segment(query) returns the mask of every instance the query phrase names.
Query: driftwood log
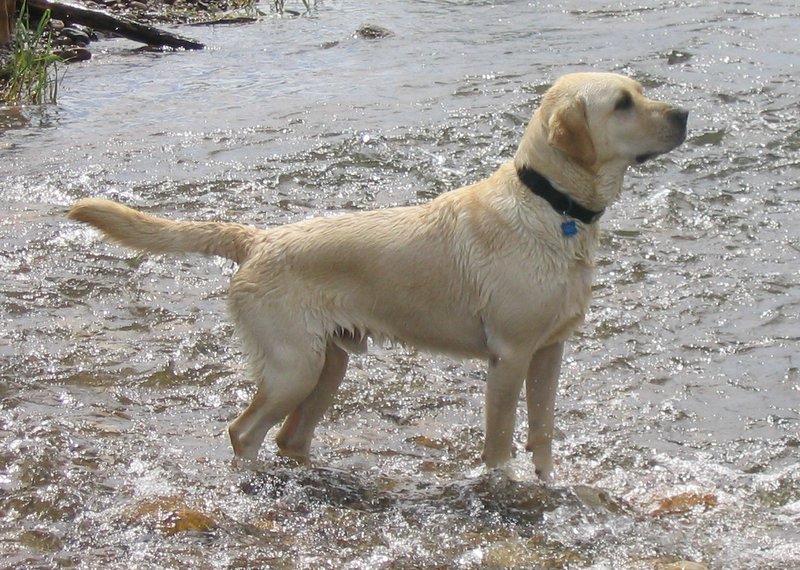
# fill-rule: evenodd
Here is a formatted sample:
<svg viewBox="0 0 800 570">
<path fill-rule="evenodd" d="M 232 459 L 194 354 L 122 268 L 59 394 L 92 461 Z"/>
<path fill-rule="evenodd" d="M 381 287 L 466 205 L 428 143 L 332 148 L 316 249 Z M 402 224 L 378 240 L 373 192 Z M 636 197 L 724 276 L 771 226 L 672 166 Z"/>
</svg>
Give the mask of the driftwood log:
<svg viewBox="0 0 800 570">
<path fill-rule="evenodd" d="M 148 45 L 190 50 L 196 50 L 205 48 L 203 44 L 187 38 L 122 17 L 114 16 L 105 12 L 88 8 L 67 2 L 51 0 L 26 0 L 29 9 L 43 12 L 49 10 L 52 18 L 62 20 L 66 22 L 82 24 L 96 30 L 119 35 Z"/>
</svg>

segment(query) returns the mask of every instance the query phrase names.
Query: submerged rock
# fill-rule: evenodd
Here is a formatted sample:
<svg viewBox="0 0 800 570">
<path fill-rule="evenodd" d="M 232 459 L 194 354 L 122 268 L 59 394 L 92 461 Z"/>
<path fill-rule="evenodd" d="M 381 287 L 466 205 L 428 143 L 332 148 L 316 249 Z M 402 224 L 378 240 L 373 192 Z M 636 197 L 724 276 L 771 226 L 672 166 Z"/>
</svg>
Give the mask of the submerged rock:
<svg viewBox="0 0 800 570">
<path fill-rule="evenodd" d="M 484 566 L 492 568 L 529 569 L 563 568 L 573 565 L 584 566 L 587 562 L 580 554 L 561 545 L 549 544 L 540 537 L 535 537 L 528 539 L 515 538 L 496 542 L 487 548 L 482 561 Z"/>
<path fill-rule="evenodd" d="M 382 512 L 394 507 L 399 499 L 392 493 L 385 492 L 380 485 L 381 482 L 373 477 L 365 478 L 358 475 L 337 469 L 321 467 L 305 467 L 293 468 L 277 467 L 264 472 L 248 473 L 239 484 L 239 488 L 245 493 L 251 495 L 261 495 L 274 498 L 282 497 L 288 489 L 301 487 L 305 494 L 316 502 L 343 508 L 367 512 Z"/>
<path fill-rule="evenodd" d="M 394 35 L 391 31 L 380 26 L 369 24 L 364 24 L 356 30 L 355 34 L 357 38 L 366 39 L 381 39 L 391 37 Z"/>
<path fill-rule="evenodd" d="M 91 51 L 84 47 L 69 47 L 53 52 L 65 62 L 70 63 L 85 61 L 91 60 L 92 55 Z"/>
<path fill-rule="evenodd" d="M 143 500 L 131 508 L 127 514 L 128 523 L 137 525 L 154 526 L 161 532 L 169 536 L 185 532 L 209 532 L 218 527 L 215 520 L 209 515 L 195 508 L 189 506 L 182 498 L 173 496 L 165 496 Z"/>
<path fill-rule="evenodd" d="M 660 516 L 685 514 L 698 509 L 704 511 L 714 507 L 718 504 L 718 500 L 716 496 L 709 493 L 705 494 L 701 493 L 686 492 L 671 496 L 659 498 L 654 503 L 650 511 L 651 516 Z"/>
<path fill-rule="evenodd" d="M 688 561 L 679 561 L 660 567 L 660 570 L 708 570 L 708 567 L 706 565 L 694 562 Z"/>
<path fill-rule="evenodd" d="M 620 499 L 610 495 L 607 491 L 586 485 L 577 485 L 572 488 L 573 493 L 584 505 L 595 510 L 607 511 L 611 513 L 618 514 L 630 511 L 630 506 L 625 503 Z"/>
<path fill-rule="evenodd" d="M 394 482 L 389 479 L 377 478 L 371 473 L 348 472 L 327 467 L 304 467 L 296 468 L 274 467 L 267 471 L 248 473 L 239 484 L 241 491 L 250 495 L 260 495 L 272 498 L 282 497 L 288 490 L 295 492 L 299 489 L 314 503 L 324 504 L 346 509 L 367 512 L 384 512 L 395 508 L 413 518 L 423 511 L 429 513 L 436 510 L 471 512 L 474 519 L 485 519 L 488 525 L 499 519 L 522 524 L 535 524 L 541 521 L 545 513 L 564 507 L 578 511 L 585 511 L 587 506 L 567 488 L 548 487 L 537 481 L 529 482 L 513 481 L 497 469 L 474 478 L 445 482 Z"/>
<path fill-rule="evenodd" d="M 666 55 L 668 65 L 673 65 L 683 63 L 688 61 L 692 58 L 692 54 L 685 51 L 673 49 L 668 53 Z"/>
</svg>

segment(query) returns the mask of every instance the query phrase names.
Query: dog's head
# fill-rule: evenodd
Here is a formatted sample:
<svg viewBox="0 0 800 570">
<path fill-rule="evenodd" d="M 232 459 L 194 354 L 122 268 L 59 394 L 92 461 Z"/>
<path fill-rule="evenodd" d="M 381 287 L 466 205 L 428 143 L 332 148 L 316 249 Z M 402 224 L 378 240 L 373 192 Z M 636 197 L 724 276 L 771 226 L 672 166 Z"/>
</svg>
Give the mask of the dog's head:
<svg viewBox="0 0 800 570">
<path fill-rule="evenodd" d="M 624 76 L 608 73 L 577 73 L 563 76 L 547 91 L 533 121 L 543 132 L 548 144 L 562 153 L 571 161 L 589 171 L 595 172 L 607 164 L 632 165 L 669 151 L 681 144 L 686 138 L 688 111 L 645 97 L 640 83 Z M 517 158 L 525 161 L 525 156 Z"/>
</svg>

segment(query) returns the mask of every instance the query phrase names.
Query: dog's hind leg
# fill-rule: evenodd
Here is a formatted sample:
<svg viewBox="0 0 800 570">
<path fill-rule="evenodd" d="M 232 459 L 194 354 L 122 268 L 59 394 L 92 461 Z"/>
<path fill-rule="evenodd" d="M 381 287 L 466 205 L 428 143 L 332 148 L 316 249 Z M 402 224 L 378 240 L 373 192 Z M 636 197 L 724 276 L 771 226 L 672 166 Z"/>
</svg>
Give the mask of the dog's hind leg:
<svg viewBox="0 0 800 570">
<path fill-rule="evenodd" d="M 329 342 L 326 349 L 325 362 L 316 385 L 313 390 L 299 406 L 292 411 L 285 421 L 276 438 L 277 445 L 283 455 L 303 459 L 308 458 L 312 437 L 316 426 L 333 401 L 336 393 L 344 377 L 348 363 L 349 357 L 348 353 L 333 342 Z"/>
<path fill-rule="evenodd" d="M 236 457 L 255 459 L 267 432 L 294 410 L 312 393 L 322 372 L 325 360 L 324 345 L 309 332 L 291 324 L 298 321 L 279 317 L 283 315 L 252 312 L 237 320 L 241 334 L 249 348 L 251 363 L 257 386 L 257 392 L 248 407 L 229 425 L 229 433 Z M 275 323 L 282 323 L 282 327 L 275 327 Z"/>
</svg>

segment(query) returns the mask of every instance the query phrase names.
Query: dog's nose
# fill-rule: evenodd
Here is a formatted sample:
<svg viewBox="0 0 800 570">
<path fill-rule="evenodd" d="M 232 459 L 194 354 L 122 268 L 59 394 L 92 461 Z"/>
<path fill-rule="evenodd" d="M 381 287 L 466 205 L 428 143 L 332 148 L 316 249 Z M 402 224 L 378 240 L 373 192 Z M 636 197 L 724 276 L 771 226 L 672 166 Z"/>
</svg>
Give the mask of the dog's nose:
<svg viewBox="0 0 800 570">
<path fill-rule="evenodd" d="M 686 128 L 688 119 L 689 111 L 681 108 L 672 108 L 667 112 L 667 116 L 668 120 L 674 124 L 682 129 Z"/>
</svg>

